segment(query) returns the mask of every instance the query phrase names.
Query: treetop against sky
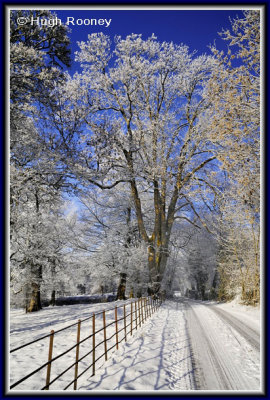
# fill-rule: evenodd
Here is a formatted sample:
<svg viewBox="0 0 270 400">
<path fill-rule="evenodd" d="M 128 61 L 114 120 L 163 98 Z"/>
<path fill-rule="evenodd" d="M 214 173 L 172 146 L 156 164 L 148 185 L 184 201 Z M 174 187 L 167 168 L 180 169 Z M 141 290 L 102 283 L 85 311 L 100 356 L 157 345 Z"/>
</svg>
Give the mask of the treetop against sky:
<svg viewBox="0 0 270 400">
<path fill-rule="evenodd" d="M 114 10 L 110 9 L 66 9 L 64 10 L 50 9 L 56 16 L 55 20 L 47 22 L 53 26 L 56 24 L 62 24 L 68 26 L 71 45 L 72 55 L 78 48 L 77 41 L 86 41 L 89 34 L 97 32 L 102 32 L 112 38 L 119 35 L 125 37 L 133 33 L 138 34 L 142 34 L 142 38 L 146 39 L 154 33 L 157 37 L 158 41 L 172 41 L 178 44 L 182 43 L 189 46 L 191 52 L 195 51 L 199 54 L 203 53 L 210 54 L 209 45 L 217 44 L 219 49 L 226 49 L 227 45 L 218 35 L 219 32 L 230 27 L 230 18 L 242 17 L 242 12 L 241 8 L 237 9 L 232 6 L 232 9 L 192 9 L 188 10 L 184 9 L 169 9 L 165 10 L 151 9 Z M 22 19 L 21 24 L 41 24 L 46 22 L 41 19 L 33 19 L 33 21 L 27 21 Z M 71 71 L 74 72 L 79 69 L 79 64 L 73 61 Z"/>
</svg>

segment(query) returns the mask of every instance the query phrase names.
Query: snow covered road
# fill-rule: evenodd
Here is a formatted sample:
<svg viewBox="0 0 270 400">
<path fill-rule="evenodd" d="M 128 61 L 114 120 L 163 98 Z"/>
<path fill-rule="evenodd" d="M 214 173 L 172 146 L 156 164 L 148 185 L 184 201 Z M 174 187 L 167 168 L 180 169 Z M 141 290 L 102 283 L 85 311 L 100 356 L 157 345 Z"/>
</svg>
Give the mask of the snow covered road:
<svg viewBox="0 0 270 400">
<path fill-rule="evenodd" d="M 260 350 L 260 336 L 259 332 L 252 328 L 247 325 L 229 313 L 221 309 L 214 306 L 210 308 L 227 323 L 237 331 L 243 337 L 259 352 Z"/>
<path fill-rule="evenodd" d="M 90 377 L 87 382 L 81 386 L 79 390 L 164 390 L 187 391 L 199 390 L 230 391 L 260 391 L 260 368 L 259 335 L 231 314 L 214 306 L 180 298 L 178 301 L 166 301 L 156 315 L 143 327 L 141 331 L 116 354 L 96 377 Z"/>
<path fill-rule="evenodd" d="M 259 341 L 255 331 L 251 331 L 248 327 L 227 312 L 202 303 L 189 300 L 184 301 L 187 308 L 187 317 L 193 352 L 194 362 L 197 368 L 196 371 L 197 385 L 200 390 L 228 390 L 255 391 L 260 389 L 260 364 Z"/>
<path fill-rule="evenodd" d="M 127 343 L 121 343 L 119 350 L 110 355 L 107 362 L 103 362 L 96 371 L 96 375 L 86 374 L 81 377 L 78 382 L 78 390 L 82 392 L 97 391 L 174 391 L 178 392 L 219 391 L 238 391 L 250 393 L 261 393 L 260 384 L 260 343 L 258 311 L 254 315 L 244 311 L 242 316 L 240 308 L 233 312 L 225 306 L 214 303 L 209 304 L 184 298 L 179 298 L 175 301 L 166 301 L 155 314 L 129 336 Z M 59 326 L 71 318 L 71 310 L 76 311 L 76 316 L 89 312 L 89 307 L 81 305 L 79 307 L 67 306 L 44 309 L 40 315 L 21 314 L 17 311 L 11 313 L 11 343 L 16 344 L 30 341 L 34 332 L 35 338 L 45 333 L 45 326 L 51 329 L 47 321 L 57 320 Z M 11 375 L 21 374 L 21 367 L 15 357 L 11 365 Z M 31 360 L 35 362 L 35 355 L 41 359 L 43 348 L 32 351 Z M 41 385 L 38 381 L 33 383 L 33 387 L 29 384 L 29 390 L 34 390 Z M 69 340 L 66 336 L 55 350 L 59 352 L 64 342 Z M 99 310 L 103 305 L 95 305 Z M 23 389 L 28 389 L 26 381 Z M 47 346 L 45 354 L 47 357 Z"/>
</svg>

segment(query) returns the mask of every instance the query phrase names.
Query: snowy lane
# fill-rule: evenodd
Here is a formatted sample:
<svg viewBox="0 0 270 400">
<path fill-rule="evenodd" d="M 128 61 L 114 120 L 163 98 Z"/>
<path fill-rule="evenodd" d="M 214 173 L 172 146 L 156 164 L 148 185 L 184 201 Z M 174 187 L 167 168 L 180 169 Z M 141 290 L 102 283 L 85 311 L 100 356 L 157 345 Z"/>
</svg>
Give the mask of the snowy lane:
<svg viewBox="0 0 270 400">
<path fill-rule="evenodd" d="M 232 316 L 229 307 L 223 312 L 224 305 L 194 301 L 179 297 L 178 301 L 165 301 L 157 311 L 140 326 L 133 326 L 133 331 L 129 328 L 127 332 L 127 342 L 124 341 L 123 332 L 118 352 L 114 347 L 109 354 L 108 362 L 102 356 L 96 364 L 96 375 L 91 377 L 92 369 L 88 369 L 92 361 L 92 354 L 85 356 L 92 348 L 92 338 L 88 339 L 80 345 L 80 353 L 79 374 L 86 371 L 78 380 L 78 391 L 87 393 L 104 390 L 109 392 L 122 391 L 173 391 L 177 392 L 220 391 L 237 391 L 260 394 L 260 353 L 258 349 L 259 321 L 257 317 L 235 306 Z M 102 328 L 102 314 L 96 315 L 105 306 L 101 304 L 92 306 L 80 305 L 44 309 L 40 312 L 32 315 L 14 310 L 11 313 L 11 329 L 10 342 L 13 348 L 49 332 L 48 328 L 64 328 L 68 322 L 76 322 L 77 317 L 81 315 L 85 318 L 95 312 L 96 316 L 96 330 Z M 49 339 L 47 338 L 11 354 L 9 362 L 11 384 L 47 361 Z M 74 326 L 55 335 L 53 354 L 55 358 L 76 343 L 77 328 Z M 55 379 L 66 368 L 75 362 L 75 348 L 52 363 L 51 380 Z M 17 386 L 15 390 L 40 390 L 45 384 L 45 369 Z M 50 386 L 50 391 L 60 391 L 74 379 L 74 368 L 71 369 Z M 107 333 L 108 348 L 115 344 L 114 331 L 114 309 L 106 313 L 106 323 L 112 323 Z M 88 337 L 92 330 L 92 321 L 87 319 L 81 326 L 81 339 Z M 104 339 L 102 329 L 96 336 L 96 344 Z M 98 346 L 96 352 L 96 361 L 103 352 L 103 346 Z M 123 315 L 118 307 L 119 318 Z M 51 324 L 57 320 L 56 326 Z M 246 329 L 246 324 L 251 330 Z"/>
<path fill-rule="evenodd" d="M 211 307 L 190 300 L 185 302 L 187 309 L 187 317 L 193 352 L 194 361 L 196 366 L 196 374 L 199 390 L 229 390 L 256 391 L 260 390 L 260 354 L 232 325 L 230 320 L 221 319 Z"/>
<path fill-rule="evenodd" d="M 211 305 L 211 309 L 220 317 L 226 322 L 228 323 L 243 337 L 258 351 L 260 351 L 260 334 L 255 330 L 251 328 L 238 319 L 233 316 L 227 312 L 221 309 Z"/>
<path fill-rule="evenodd" d="M 144 391 L 155 390 L 196 390 L 194 371 L 191 354 L 190 344 L 187 329 L 187 322 L 185 316 L 185 308 L 183 304 L 179 303 L 166 301 L 161 307 L 156 314 L 154 314 L 132 338 L 115 353 L 111 359 L 105 364 L 103 369 L 97 372 L 96 376 L 89 377 L 84 383 L 80 385 L 79 390 L 140 390 Z"/>
</svg>

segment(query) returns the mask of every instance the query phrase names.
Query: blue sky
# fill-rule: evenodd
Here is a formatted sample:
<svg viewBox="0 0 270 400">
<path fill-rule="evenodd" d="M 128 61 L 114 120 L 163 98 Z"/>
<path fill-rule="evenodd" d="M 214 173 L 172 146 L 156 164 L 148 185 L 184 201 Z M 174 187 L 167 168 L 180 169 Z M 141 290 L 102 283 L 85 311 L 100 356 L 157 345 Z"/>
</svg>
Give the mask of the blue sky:
<svg viewBox="0 0 270 400">
<path fill-rule="evenodd" d="M 179 44 L 182 43 L 189 46 L 191 51 L 198 50 L 198 54 L 209 53 L 208 45 L 213 44 L 215 40 L 219 49 L 226 47 L 225 42 L 219 38 L 218 33 L 224 28 L 230 28 L 229 16 L 234 19 L 237 16 L 242 17 L 242 11 L 233 9 L 231 10 L 104 10 L 54 10 L 59 18 L 65 23 L 68 17 L 74 17 L 74 22 L 77 19 L 111 19 L 110 27 L 99 26 L 73 25 L 71 29 L 70 35 L 72 46 L 72 53 L 78 50 L 77 41 L 86 41 L 89 33 L 98 32 L 103 32 L 113 37 L 117 35 L 125 36 L 132 33 L 141 33 L 145 39 L 154 33 L 158 38 L 159 41 L 172 41 Z M 71 72 L 73 72 L 79 69 L 79 65 L 73 61 Z"/>
</svg>

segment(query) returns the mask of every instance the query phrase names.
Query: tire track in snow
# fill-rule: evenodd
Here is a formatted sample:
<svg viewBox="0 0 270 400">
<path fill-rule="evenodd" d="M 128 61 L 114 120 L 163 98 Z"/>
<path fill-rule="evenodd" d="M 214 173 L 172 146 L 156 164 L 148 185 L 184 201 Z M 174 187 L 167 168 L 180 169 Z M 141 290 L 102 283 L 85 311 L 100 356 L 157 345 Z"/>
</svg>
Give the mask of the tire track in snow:
<svg viewBox="0 0 270 400">
<path fill-rule="evenodd" d="M 189 322 L 192 333 L 191 335 L 194 349 L 194 357 L 198 364 L 198 374 L 197 378 L 200 390 L 231 390 L 233 389 L 228 378 L 223 365 L 218 358 L 216 354 L 217 350 L 205 331 L 199 319 L 191 307 L 188 308 L 189 317 Z"/>
<path fill-rule="evenodd" d="M 170 310 L 168 322 L 166 326 L 166 339 L 170 344 L 170 351 L 165 358 L 164 363 L 167 367 L 167 373 L 169 381 L 169 388 L 172 390 L 183 390 L 189 388 L 196 389 L 195 374 L 191 351 L 191 347 L 187 327 L 187 322 L 185 318 L 185 308 L 183 304 L 176 302 L 168 302 L 170 305 Z M 178 357 L 181 353 L 181 358 Z"/>
<path fill-rule="evenodd" d="M 260 351 L 260 337 L 259 333 L 254 330 L 235 317 L 229 314 L 229 313 L 214 306 L 210 306 L 213 311 L 222 319 L 228 323 L 242 336 L 258 351 Z"/>
<path fill-rule="evenodd" d="M 255 377 L 252 380 L 245 372 L 243 366 L 239 365 L 239 360 L 236 356 L 242 357 L 244 351 L 236 337 L 232 334 L 232 330 L 207 307 L 195 303 L 195 304 L 185 302 L 187 309 L 187 315 L 189 328 L 192 341 L 192 346 L 197 367 L 197 371 L 198 389 L 203 390 L 259 390 L 259 379 Z M 257 368 L 254 362 L 250 367 L 256 370 Z M 226 338 L 230 339 L 226 346 Z M 230 347 L 227 346 L 230 342 Z"/>
</svg>

